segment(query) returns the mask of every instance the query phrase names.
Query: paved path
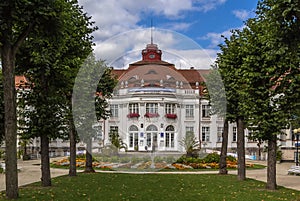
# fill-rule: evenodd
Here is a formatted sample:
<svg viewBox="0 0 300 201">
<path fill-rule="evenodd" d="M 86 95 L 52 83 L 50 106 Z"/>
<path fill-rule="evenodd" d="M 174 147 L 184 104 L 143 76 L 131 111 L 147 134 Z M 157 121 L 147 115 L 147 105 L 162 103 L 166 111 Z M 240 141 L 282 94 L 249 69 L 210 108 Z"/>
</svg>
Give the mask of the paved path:
<svg viewBox="0 0 300 201">
<path fill-rule="evenodd" d="M 18 160 L 18 167 L 21 171 L 18 173 L 19 178 L 18 180 L 20 186 L 39 181 L 41 177 L 40 160 L 32 160 L 26 161 Z M 282 186 L 300 191 L 300 176 L 290 175 L 287 174 L 287 170 L 295 163 L 281 163 L 277 165 L 277 185 Z M 267 168 L 263 169 L 255 170 L 250 170 L 246 171 L 246 177 L 266 182 Z M 51 168 L 51 177 L 55 177 L 68 174 L 68 169 L 57 169 Z M 0 173 L 0 190 L 5 190 L 5 175 Z M 218 172 L 210 171 L 202 171 L 198 172 L 181 172 L 185 174 L 200 174 L 209 173 L 213 174 Z M 267 164 L 263 161 L 252 161 L 253 163 L 256 162 L 262 164 Z M 229 174 L 233 174 L 236 175 L 238 171 L 229 171 Z M 168 172 L 157 172 L 155 173 L 167 174 Z M 180 172 L 169 172 L 175 174 L 179 174 Z"/>
</svg>

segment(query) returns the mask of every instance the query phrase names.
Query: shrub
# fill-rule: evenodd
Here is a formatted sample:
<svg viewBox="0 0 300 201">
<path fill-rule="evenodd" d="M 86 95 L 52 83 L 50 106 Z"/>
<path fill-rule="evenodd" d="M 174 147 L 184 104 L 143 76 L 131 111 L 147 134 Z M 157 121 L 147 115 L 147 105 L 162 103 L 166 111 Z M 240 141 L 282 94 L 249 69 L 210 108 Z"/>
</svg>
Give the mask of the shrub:
<svg viewBox="0 0 300 201">
<path fill-rule="evenodd" d="M 211 153 L 209 154 L 203 159 L 205 163 L 215 163 L 213 162 L 218 163 L 219 163 L 220 159 L 220 155 L 217 153 Z"/>
<path fill-rule="evenodd" d="M 227 155 L 226 160 L 232 162 L 236 162 L 238 160 L 233 156 L 228 156 Z"/>
</svg>

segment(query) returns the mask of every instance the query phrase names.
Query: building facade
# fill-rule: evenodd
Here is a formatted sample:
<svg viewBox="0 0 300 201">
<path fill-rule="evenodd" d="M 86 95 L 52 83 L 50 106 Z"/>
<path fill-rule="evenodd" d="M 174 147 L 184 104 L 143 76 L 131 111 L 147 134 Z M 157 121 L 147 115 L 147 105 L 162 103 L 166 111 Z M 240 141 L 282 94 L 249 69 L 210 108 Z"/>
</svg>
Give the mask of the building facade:
<svg viewBox="0 0 300 201">
<path fill-rule="evenodd" d="M 152 151 L 172 153 L 182 153 L 186 150 L 179 144 L 188 132 L 192 132 L 201 144 L 201 148 L 207 151 L 220 151 L 222 143 L 223 119 L 215 115 L 211 115 L 209 101 L 203 97 L 207 91 L 203 85 L 205 81 L 205 75 L 209 73 L 209 70 L 200 70 L 193 67 L 189 69 L 178 69 L 175 65 L 165 61 L 162 58 L 162 52 L 156 44 L 151 43 L 141 52 L 142 60 L 130 64 L 126 69 L 113 69 L 113 74 L 118 79 L 118 83 L 114 91 L 113 97 L 108 101 L 110 106 L 111 114 L 109 119 L 100 121 L 95 125 L 101 137 L 93 140 L 93 152 L 100 152 L 103 147 L 110 144 L 110 133 L 117 132 L 122 140 L 127 146 L 129 152 L 139 152 Z M 264 143 L 260 144 L 256 141 L 251 139 L 251 130 L 245 129 L 245 141 L 246 153 L 250 158 L 257 159 L 266 159 L 265 147 Z M 283 159 L 288 160 L 294 160 L 295 149 L 295 141 L 290 129 L 285 130 L 286 135 L 279 136 L 278 146 L 283 150 Z M 50 156 L 57 156 L 68 155 L 69 149 L 69 142 L 61 139 L 57 139 L 50 142 Z M 228 148 L 228 152 L 236 153 L 237 143 L 237 128 L 235 123 L 229 124 Z M 29 147 L 29 153 L 35 156 L 39 157 L 39 138 L 33 140 Z M 16 77 L 16 87 L 18 88 L 26 81 L 26 77 Z M 81 142 L 76 146 L 79 152 L 85 149 L 85 144 Z"/>
</svg>

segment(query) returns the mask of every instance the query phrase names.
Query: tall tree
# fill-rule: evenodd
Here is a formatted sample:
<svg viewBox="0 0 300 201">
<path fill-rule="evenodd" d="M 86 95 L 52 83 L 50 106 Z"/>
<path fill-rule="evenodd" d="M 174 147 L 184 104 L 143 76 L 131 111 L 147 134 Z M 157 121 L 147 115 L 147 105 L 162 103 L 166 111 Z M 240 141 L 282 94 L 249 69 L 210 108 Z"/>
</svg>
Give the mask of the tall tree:
<svg viewBox="0 0 300 201">
<path fill-rule="evenodd" d="M 299 21 L 296 14 L 299 7 L 298 2 L 289 1 L 283 0 L 279 1 L 273 0 L 260 1 L 257 10 L 257 16 L 253 19 L 248 20 L 246 26 L 241 35 L 246 41 L 243 45 L 244 49 L 247 53 L 242 66 L 243 74 L 242 78 L 245 82 L 245 88 L 247 91 L 247 106 L 246 111 L 250 117 L 249 122 L 257 132 L 253 133 L 258 140 L 263 140 L 268 142 L 268 157 L 267 188 L 272 190 L 276 189 L 276 155 L 277 135 L 281 134 L 282 129 L 288 125 L 291 118 L 291 113 L 298 105 L 296 100 L 299 98 L 299 93 L 294 93 L 299 90 L 299 30 Z"/>
<path fill-rule="evenodd" d="M 221 51 L 218 55 L 216 62 L 217 69 L 221 76 L 224 84 L 227 104 L 226 111 L 226 118 L 224 123 L 229 122 L 237 122 L 237 137 L 238 141 L 237 145 L 238 163 L 238 179 L 243 181 L 246 177 L 245 152 L 245 145 L 244 124 L 245 114 L 243 110 L 244 98 L 244 93 L 243 80 L 240 79 L 242 72 L 240 68 L 243 62 L 244 52 L 241 47 L 242 47 L 241 42 L 242 43 L 238 30 L 233 30 L 230 38 L 225 38 L 225 43 L 222 45 L 220 45 Z M 219 167 L 224 167 L 227 160 L 222 159 L 222 163 Z M 228 127 L 224 124 L 224 128 Z M 224 140 L 224 145 L 226 142 Z M 222 148 L 225 150 L 225 147 Z"/>
<path fill-rule="evenodd" d="M 99 120 L 108 118 L 110 115 L 109 105 L 108 104 L 107 99 L 111 97 L 113 92 L 114 87 L 116 86 L 117 80 L 113 77 L 111 69 L 107 67 L 103 61 L 97 61 L 94 55 L 90 55 L 86 60 L 79 72 L 74 86 L 73 97 L 73 115 L 77 132 L 78 132 L 79 138 L 87 144 L 86 155 L 86 159 L 85 172 L 94 172 L 92 165 L 92 138 L 96 136 L 96 130 L 92 127 Z"/>
<path fill-rule="evenodd" d="M 225 90 L 224 81 L 223 81 L 217 65 L 215 64 L 212 68 L 211 72 L 205 77 L 206 79 L 206 83 L 208 90 L 209 94 L 208 96 L 211 106 L 211 114 L 215 114 L 224 119 L 223 129 L 222 134 L 222 142 L 220 158 L 219 169 L 219 173 L 222 174 L 227 174 L 227 165 L 226 161 L 228 144 L 228 124 L 227 109 L 226 91 Z"/>
<path fill-rule="evenodd" d="M 0 143 L 2 143 L 4 139 L 5 134 L 4 131 L 4 108 L 3 91 L 3 80 L 2 71 L 0 71 Z"/>
<path fill-rule="evenodd" d="M 38 29 L 43 30 L 51 29 L 52 27 L 48 26 L 50 19 L 55 13 L 55 1 L 49 0 L 41 1 L 31 0 L 32 1 L 23 0 L 17 1 L 5 0 L 0 1 L 0 47 L 3 77 L 4 95 L 5 119 L 5 140 L 6 144 L 5 151 L 11 154 L 6 154 L 6 158 L 5 163 L 7 171 L 5 172 L 6 182 L 6 195 L 8 199 L 14 199 L 18 197 L 17 159 L 16 142 L 16 106 L 15 83 L 14 81 L 15 77 L 15 67 L 16 55 L 22 44 L 30 33 Z"/>
<path fill-rule="evenodd" d="M 72 84 L 83 60 L 88 56 L 92 49 L 92 38 L 90 35 L 95 29 L 90 19 L 83 11 L 76 1 L 69 1 L 57 0 L 58 7 L 54 17 L 51 21 L 54 32 L 37 32 L 33 35 L 29 35 L 24 46 L 20 52 L 19 66 L 18 70 L 28 76 L 33 84 L 31 87 L 31 93 L 26 98 L 27 102 L 33 109 L 27 111 L 27 117 L 28 121 L 27 130 L 28 137 L 40 137 L 41 142 L 42 186 L 51 186 L 50 164 L 49 157 L 49 140 L 57 138 L 67 138 L 67 134 L 70 134 L 73 145 L 75 139 L 71 113 L 71 102 Z"/>
</svg>

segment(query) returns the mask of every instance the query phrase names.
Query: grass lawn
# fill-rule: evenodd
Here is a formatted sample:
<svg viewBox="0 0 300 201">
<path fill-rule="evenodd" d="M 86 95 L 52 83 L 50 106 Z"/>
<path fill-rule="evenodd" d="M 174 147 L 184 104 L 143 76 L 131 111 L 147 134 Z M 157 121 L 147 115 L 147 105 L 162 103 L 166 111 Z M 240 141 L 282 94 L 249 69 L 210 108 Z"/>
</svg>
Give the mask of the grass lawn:
<svg viewBox="0 0 300 201">
<path fill-rule="evenodd" d="M 81 173 L 76 177 L 63 176 L 52 179 L 52 187 L 43 188 L 39 182 L 22 187 L 19 189 L 20 200 L 28 200 L 47 201 L 51 200 L 60 201 L 74 201 L 78 200 L 82 201 L 86 200 L 105 201 L 134 200 L 149 201 L 153 200 L 158 201 L 174 201 L 178 200 L 183 201 L 229 201 L 233 200 L 244 201 L 273 201 L 277 200 L 300 201 L 300 192 L 280 187 L 275 191 L 268 191 L 264 189 L 266 183 L 250 179 L 243 181 L 238 181 L 236 175 L 199 174 L 131 174 L 109 173 L 95 173 L 89 174 Z M 1 193 L 0 200 L 5 200 L 5 196 L 3 192 Z"/>
</svg>

